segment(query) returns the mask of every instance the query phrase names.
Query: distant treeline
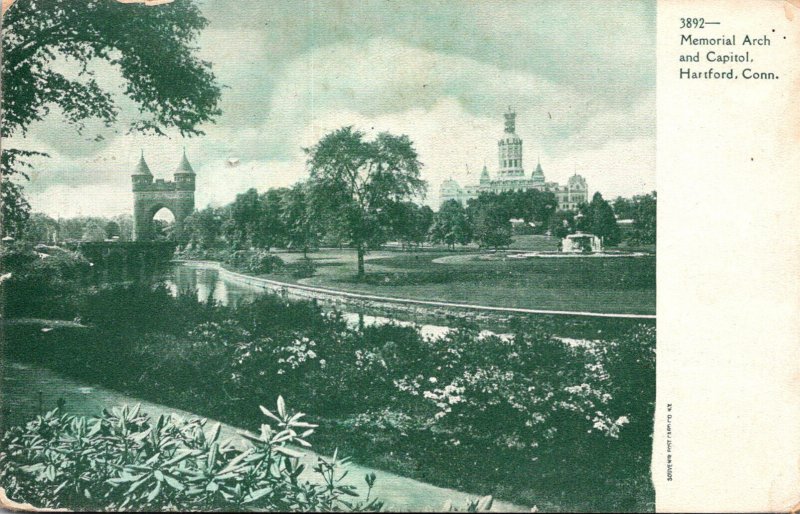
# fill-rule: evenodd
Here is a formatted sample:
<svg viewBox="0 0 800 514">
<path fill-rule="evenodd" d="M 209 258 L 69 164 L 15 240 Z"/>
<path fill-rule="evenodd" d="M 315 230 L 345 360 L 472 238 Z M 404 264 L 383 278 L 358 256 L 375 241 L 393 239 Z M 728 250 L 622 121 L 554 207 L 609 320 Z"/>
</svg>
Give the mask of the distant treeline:
<svg viewBox="0 0 800 514">
<path fill-rule="evenodd" d="M 508 246 L 515 234 L 547 234 L 561 238 L 578 230 L 602 236 L 607 246 L 624 242 L 635 244 L 654 244 L 656 235 L 656 192 L 629 198 L 619 197 L 608 203 L 600 193 L 574 211 L 558 210 L 555 196 L 551 192 L 531 191 L 485 193 L 463 205 L 454 200 L 446 201 L 436 213 L 428 206 L 409 201 L 388 202 L 387 207 L 375 213 L 382 229 L 370 238 L 373 248 L 388 241 L 398 242 L 404 247 L 420 246 L 424 243 L 444 244 L 452 247 L 471 243 L 494 248 Z M 303 250 L 321 246 L 348 246 L 349 242 L 339 229 L 341 220 L 318 213 L 306 184 L 299 183 L 290 188 L 273 188 L 261 194 L 254 188 L 240 194 L 228 205 L 197 210 L 187 219 L 182 234 L 162 220 L 154 220 L 157 237 L 187 242 L 202 248 L 260 249 L 285 248 Z M 35 242 L 52 242 L 69 240 L 98 241 L 108 239 L 131 240 L 132 216 L 125 214 L 111 218 L 87 217 L 56 219 L 34 212 L 28 222 L 22 238 Z M 618 220 L 629 220 L 619 225 Z"/>
</svg>

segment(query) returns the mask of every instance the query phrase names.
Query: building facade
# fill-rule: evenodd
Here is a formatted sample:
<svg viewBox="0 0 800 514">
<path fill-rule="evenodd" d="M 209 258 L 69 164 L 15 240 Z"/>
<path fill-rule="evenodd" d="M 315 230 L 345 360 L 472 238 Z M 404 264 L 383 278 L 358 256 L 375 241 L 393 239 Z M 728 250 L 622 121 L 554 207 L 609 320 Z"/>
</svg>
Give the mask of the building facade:
<svg viewBox="0 0 800 514">
<path fill-rule="evenodd" d="M 504 134 L 498 142 L 498 172 L 496 178 L 492 178 L 485 164 L 478 183 L 462 187 L 453 179 L 445 180 L 440 187 L 440 200 L 442 204 L 449 200 L 455 200 L 465 205 L 469 198 L 476 198 L 482 193 L 500 193 L 510 191 L 523 191 L 533 189 L 552 192 L 558 201 L 558 208 L 562 210 L 575 210 L 580 203 L 588 202 L 588 187 L 586 181 L 582 176 L 575 174 L 569 178 L 567 185 L 561 185 L 555 182 L 547 182 L 540 162 L 529 176 L 526 176 L 523 166 L 523 141 L 515 134 L 515 125 L 516 113 L 510 109 L 504 114 L 505 118 Z"/>
</svg>

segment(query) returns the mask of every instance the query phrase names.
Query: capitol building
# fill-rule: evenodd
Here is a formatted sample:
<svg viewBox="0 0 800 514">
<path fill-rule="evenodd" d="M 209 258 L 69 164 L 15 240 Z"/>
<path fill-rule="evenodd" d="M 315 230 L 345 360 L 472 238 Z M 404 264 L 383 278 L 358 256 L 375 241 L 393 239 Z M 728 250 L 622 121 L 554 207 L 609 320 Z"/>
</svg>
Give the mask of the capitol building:
<svg viewBox="0 0 800 514">
<path fill-rule="evenodd" d="M 553 182 L 546 182 L 540 162 L 528 178 L 523 168 L 523 155 L 522 140 L 515 134 L 515 125 L 516 113 L 510 109 L 505 115 L 505 128 L 503 136 L 498 142 L 498 160 L 499 169 L 497 178 L 492 179 L 486 166 L 484 165 L 478 184 L 462 187 L 453 179 L 445 180 L 440 187 L 440 200 L 441 204 L 449 200 L 456 200 L 464 205 L 469 198 L 476 198 L 482 193 L 500 193 L 510 191 L 523 191 L 533 189 L 551 192 L 556 196 L 559 210 L 575 210 L 580 203 L 588 202 L 588 189 L 586 181 L 582 176 L 575 174 L 570 177 L 566 186 Z"/>
</svg>

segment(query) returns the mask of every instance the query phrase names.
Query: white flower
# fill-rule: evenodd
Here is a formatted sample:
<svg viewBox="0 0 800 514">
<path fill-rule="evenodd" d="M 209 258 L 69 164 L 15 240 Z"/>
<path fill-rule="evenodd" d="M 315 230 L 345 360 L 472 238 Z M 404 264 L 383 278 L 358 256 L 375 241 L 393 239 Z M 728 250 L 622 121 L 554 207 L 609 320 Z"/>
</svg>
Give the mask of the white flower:
<svg viewBox="0 0 800 514">
<path fill-rule="evenodd" d="M 437 381 L 436 377 L 430 377 L 429 380 L 430 383 L 435 383 L 433 384 L 437 383 Z"/>
</svg>

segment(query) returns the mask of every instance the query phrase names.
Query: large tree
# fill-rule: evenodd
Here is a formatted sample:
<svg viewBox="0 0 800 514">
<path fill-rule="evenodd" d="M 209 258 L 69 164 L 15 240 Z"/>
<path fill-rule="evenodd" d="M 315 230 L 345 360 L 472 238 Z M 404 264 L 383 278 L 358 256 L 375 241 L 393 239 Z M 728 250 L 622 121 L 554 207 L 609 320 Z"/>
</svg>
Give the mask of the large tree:
<svg viewBox="0 0 800 514">
<path fill-rule="evenodd" d="M 118 100 L 96 80 L 93 63 L 106 62 L 117 70 L 123 81 L 123 93 L 139 107 L 139 114 L 130 124 L 129 130 L 162 135 L 166 129 L 175 129 L 185 136 L 203 134 L 200 126 L 219 115 L 220 88 L 211 69 L 211 63 L 198 59 L 196 41 L 199 33 L 208 23 L 193 0 L 182 0 L 156 6 L 118 2 L 113 0 L 18 0 L 4 13 L 2 41 L 2 83 L 3 113 L 0 134 L 5 143 L 10 137 L 17 144 L 33 122 L 43 119 L 55 107 L 62 113 L 65 121 L 81 132 L 87 119 L 99 119 L 109 126 L 116 122 L 119 114 Z M 29 208 L 22 195 L 19 184 L 8 180 L 26 176 L 25 169 L 33 155 L 45 155 L 31 149 L 4 148 L 0 165 L 3 182 L 3 232 L 16 232 L 16 225 L 24 222 Z M 78 64 L 77 73 L 68 73 L 58 64 L 66 61 Z"/>
<path fill-rule="evenodd" d="M 604 244 L 609 245 L 617 245 L 620 241 L 620 231 L 612 208 L 607 201 L 603 198 L 601 193 L 596 192 L 589 204 L 582 204 L 579 208 L 579 215 L 577 223 L 577 228 L 582 231 L 588 232 L 603 238 Z"/>
<path fill-rule="evenodd" d="M 435 242 L 439 243 L 443 242 L 452 248 L 457 243 L 464 245 L 468 244 L 472 240 L 473 232 L 471 224 L 466 212 L 462 204 L 456 200 L 451 199 L 443 203 L 437 213 L 435 214 L 433 224 L 430 230 L 431 239 Z"/>
<path fill-rule="evenodd" d="M 512 227 L 507 207 L 501 202 L 491 198 L 482 196 L 475 201 L 471 202 L 470 209 L 473 212 L 472 217 L 474 225 L 474 237 L 479 242 L 482 247 L 492 247 L 496 250 L 501 247 L 509 246 L 512 242 Z"/>
<path fill-rule="evenodd" d="M 386 237 L 388 222 L 385 211 L 392 202 L 399 202 L 425 192 L 426 184 L 420 177 L 421 164 L 412 142 L 406 135 L 398 136 L 383 132 L 373 140 L 367 140 L 364 133 L 351 127 L 343 127 L 324 136 L 316 145 L 307 149 L 312 204 L 318 215 L 329 221 L 329 228 L 339 230 L 356 250 L 358 277 L 364 277 L 364 256 L 368 249 L 384 241 Z"/>
<path fill-rule="evenodd" d="M 293 248 L 302 250 L 305 258 L 310 246 L 315 245 L 319 238 L 317 227 L 309 202 L 307 184 L 298 182 L 283 194 L 280 214 L 289 245 Z"/>
</svg>

